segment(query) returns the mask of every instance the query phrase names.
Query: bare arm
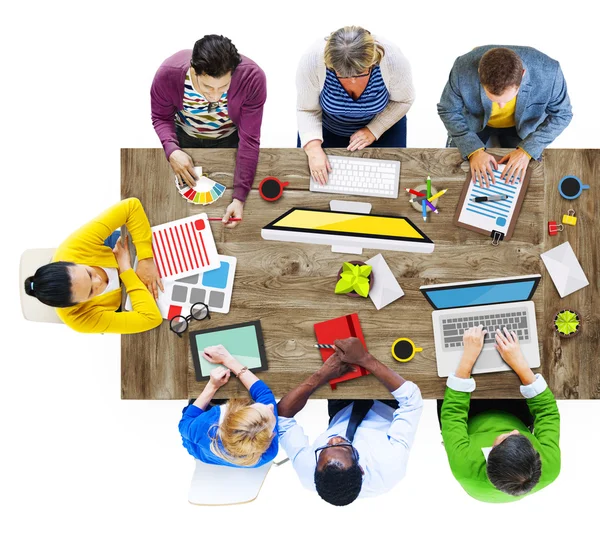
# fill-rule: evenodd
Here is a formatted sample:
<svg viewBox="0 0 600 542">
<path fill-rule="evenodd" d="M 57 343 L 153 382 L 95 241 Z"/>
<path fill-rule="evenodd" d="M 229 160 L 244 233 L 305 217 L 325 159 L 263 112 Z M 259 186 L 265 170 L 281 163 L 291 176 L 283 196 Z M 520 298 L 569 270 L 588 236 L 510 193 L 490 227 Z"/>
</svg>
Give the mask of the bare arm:
<svg viewBox="0 0 600 542">
<path fill-rule="evenodd" d="M 295 388 L 286 394 L 279 402 L 277 406 L 279 416 L 287 417 L 289 418 L 293 417 L 305 406 L 307 401 L 315 390 L 330 380 L 339 376 L 348 370 L 348 365 L 342 362 L 337 354 L 333 354 L 323 365 L 321 368 Z"/>
</svg>

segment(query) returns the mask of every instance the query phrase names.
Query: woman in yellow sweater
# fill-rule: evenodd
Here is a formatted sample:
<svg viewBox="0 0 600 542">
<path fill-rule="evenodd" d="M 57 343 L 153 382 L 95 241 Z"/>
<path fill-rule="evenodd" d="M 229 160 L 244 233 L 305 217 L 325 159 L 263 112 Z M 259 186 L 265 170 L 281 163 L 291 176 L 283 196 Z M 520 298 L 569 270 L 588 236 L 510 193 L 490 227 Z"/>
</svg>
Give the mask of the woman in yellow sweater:
<svg viewBox="0 0 600 542">
<path fill-rule="evenodd" d="M 51 263 L 40 267 L 33 276 L 26 279 L 24 286 L 27 294 L 35 297 L 44 304 L 55 307 L 62 321 L 76 331 L 87 333 L 113 333 L 128 334 L 142 332 L 159 326 L 163 319 L 154 299 L 158 293 L 157 288 L 163 289 L 153 258 L 150 225 L 140 202 L 137 198 L 130 198 L 119 202 L 69 236 L 58 248 Z M 135 244 L 138 260 L 137 272 L 132 269 L 127 242 L 122 243 L 120 237 L 113 250 L 104 241 L 124 223 L 127 227 Z M 121 281 L 131 299 L 133 310 L 129 312 L 119 311 L 121 303 Z"/>
</svg>

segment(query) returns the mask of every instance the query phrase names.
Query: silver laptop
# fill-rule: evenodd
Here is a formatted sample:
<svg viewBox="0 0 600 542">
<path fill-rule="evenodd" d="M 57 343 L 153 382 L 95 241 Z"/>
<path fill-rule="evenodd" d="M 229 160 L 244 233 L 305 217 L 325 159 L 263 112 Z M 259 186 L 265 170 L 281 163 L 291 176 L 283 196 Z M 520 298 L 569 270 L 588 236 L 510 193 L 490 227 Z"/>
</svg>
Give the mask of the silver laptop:
<svg viewBox="0 0 600 542">
<path fill-rule="evenodd" d="M 328 182 L 324 185 L 318 184 L 311 176 L 310 183 L 310 191 L 317 192 L 361 196 L 391 198 L 396 199 L 398 195 L 401 163 L 395 160 L 390 160 L 363 158 L 358 158 L 350 156 L 327 155 L 332 170 L 328 175 Z"/>
<path fill-rule="evenodd" d="M 488 331 L 485 337 L 483 349 L 473 369 L 472 374 L 512 370 L 502 359 L 495 347 L 495 330 L 505 328 L 516 332 L 525 358 L 531 368 L 540 367 L 540 360 L 534 304 L 531 300 L 542 275 L 532 275 L 425 286 L 419 288 L 435 310 L 432 314 L 438 372 L 439 377 L 448 376 L 456 370 L 463 352 L 463 336 L 466 329 L 482 324 Z"/>
</svg>

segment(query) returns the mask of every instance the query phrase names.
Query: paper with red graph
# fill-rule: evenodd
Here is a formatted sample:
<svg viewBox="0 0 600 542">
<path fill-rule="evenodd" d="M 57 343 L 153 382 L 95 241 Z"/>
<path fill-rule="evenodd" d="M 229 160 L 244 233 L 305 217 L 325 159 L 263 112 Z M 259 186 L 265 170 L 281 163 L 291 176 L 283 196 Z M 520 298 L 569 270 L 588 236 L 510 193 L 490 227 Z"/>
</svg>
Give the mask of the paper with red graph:
<svg viewBox="0 0 600 542">
<path fill-rule="evenodd" d="M 358 317 L 357 313 L 314 324 L 316 338 L 318 344 L 333 344 L 335 340 L 353 337 L 358 338 L 366 349 L 366 345 Z M 351 365 L 352 370 L 339 377 L 328 381 L 333 391 L 335 390 L 338 383 L 367 375 L 369 372 L 365 369 L 356 365 Z M 334 349 L 319 349 L 324 363 L 334 352 Z"/>
<path fill-rule="evenodd" d="M 151 228 L 152 232 L 152 248 L 155 262 L 161 278 L 171 278 L 175 279 L 189 275 L 197 270 L 203 272 L 218 268 L 221 264 L 206 212 L 197 215 L 174 221 Z"/>
</svg>

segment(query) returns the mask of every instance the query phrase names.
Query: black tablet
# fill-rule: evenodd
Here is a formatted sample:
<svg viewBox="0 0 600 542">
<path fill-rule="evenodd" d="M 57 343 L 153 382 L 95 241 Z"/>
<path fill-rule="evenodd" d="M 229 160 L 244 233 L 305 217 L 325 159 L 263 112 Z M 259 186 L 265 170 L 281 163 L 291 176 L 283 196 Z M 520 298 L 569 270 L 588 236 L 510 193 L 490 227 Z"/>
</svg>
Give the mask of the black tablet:
<svg viewBox="0 0 600 542">
<path fill-rule="evenodd" d="M 246 366 L 254 372 L 264 371 L 268 368 L 261 325 L 260 320 L 190 332 L 190 343 L 197 381 L 209 380 L 211 371 L 219 365 L 211 363 L 203 357 L 202 352 L 209 346 L 223 345 L 242 365 Z"/>
</svg>

